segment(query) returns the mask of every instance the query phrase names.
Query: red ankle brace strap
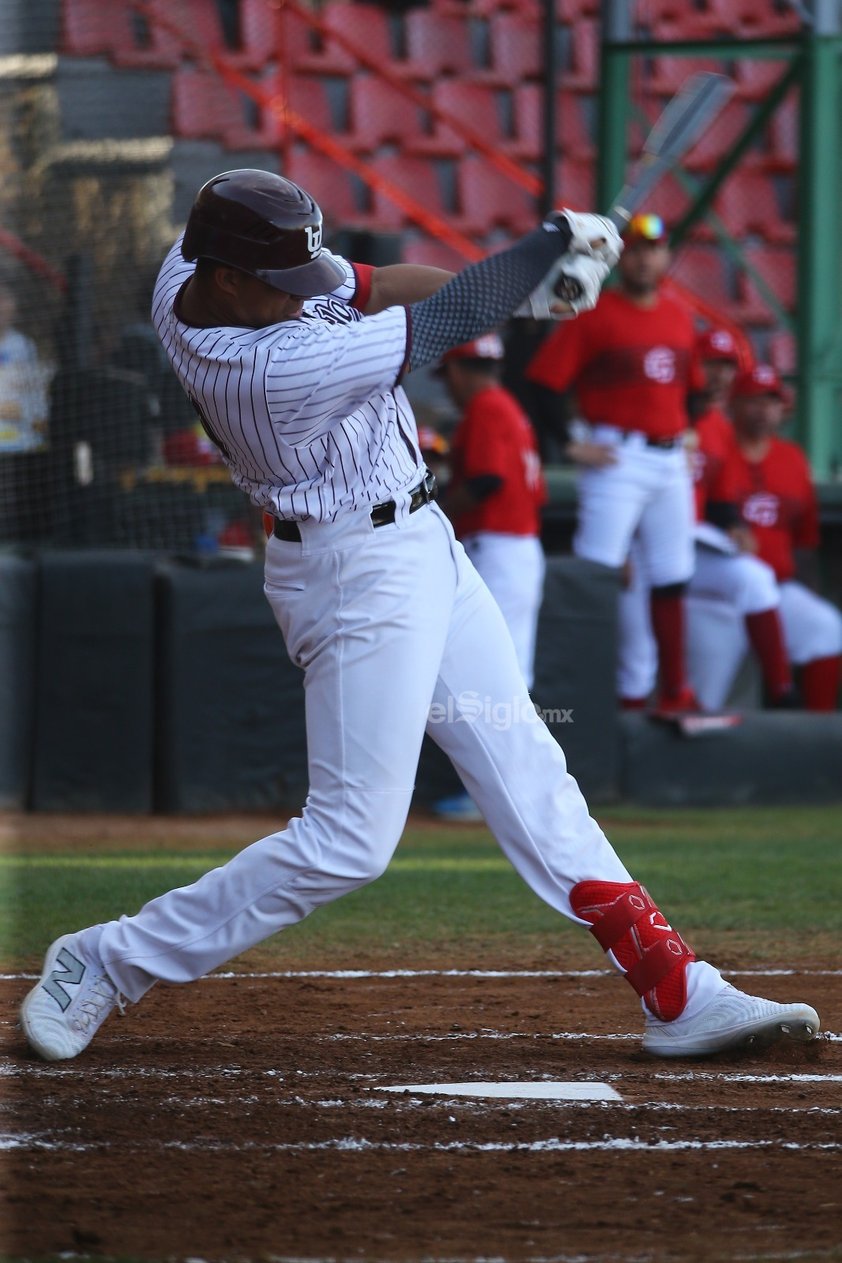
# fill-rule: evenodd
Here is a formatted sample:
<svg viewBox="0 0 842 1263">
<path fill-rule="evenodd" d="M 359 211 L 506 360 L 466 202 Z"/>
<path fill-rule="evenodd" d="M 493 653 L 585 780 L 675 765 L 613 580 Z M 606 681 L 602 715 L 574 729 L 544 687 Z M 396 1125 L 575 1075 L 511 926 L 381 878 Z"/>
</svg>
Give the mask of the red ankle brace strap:
<svg viewBox="0 0 842 1263">
<path fill-rule="evenodd" d="M 697 958 L 694 953 L 670 925 L 642 885 L 593 881 L 583 881 L 574 886 L 570 896 L 571 906 L 576 916 L 591 923 L 591 931 L 604 950 L 613 954 L 629 982 L 653 1014 L 661 1020 L 670 1021 L 678 1017 L 686 1005 L 686 965 Z"/>
</svg>

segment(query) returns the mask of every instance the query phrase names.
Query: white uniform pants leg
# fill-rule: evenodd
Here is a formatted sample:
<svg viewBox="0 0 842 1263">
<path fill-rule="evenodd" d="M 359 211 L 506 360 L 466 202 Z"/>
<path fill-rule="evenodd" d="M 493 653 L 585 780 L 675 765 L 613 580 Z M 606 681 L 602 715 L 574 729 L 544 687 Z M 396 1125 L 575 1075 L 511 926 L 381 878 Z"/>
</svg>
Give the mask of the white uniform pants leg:
<svg viewBox="0 0 842 1263">
<path fill-rule="evenodd" d="M 310 789 L 304 811 L 288 827 L 257 842 L 192 885 L 160 895 L 137 914 L 105 925 L 98 949 L 113 981 L 127 998 L 135 1001 L 158 979 L 181 983 L 195 979 L 326 903 L 376 878 L 386 868 L 406 822 L 432 692 L 449 626 L 455 586 L 450 536 L 441 516 L 425 508 L 398 526 L 373 529 L 367 516 L 338 527 L 308 530 L 304 545 L 268 541 L 265 588 L 293 661 L 304 668 Z"/>
<path fill-rule="evenodd" d="M 536 635 L 544 584 L 545 560 L 540 540 L 533 536 L 522 536 L 493 532 L 479 532 L 468 536 L 462 542 L 467 554 L 500 608 L 514 643 L 520 667 L 529 688 L 533 685 Z"/>
<path fill-rule="evenodd" d="M 831 603 L 797 581 L 791 580 L 780 584 L 780 611 L 787 651 L 791 662 L 800 667 L 810 661 L 836 656 L 842 653 L 842 613 Z"/>
</svg>

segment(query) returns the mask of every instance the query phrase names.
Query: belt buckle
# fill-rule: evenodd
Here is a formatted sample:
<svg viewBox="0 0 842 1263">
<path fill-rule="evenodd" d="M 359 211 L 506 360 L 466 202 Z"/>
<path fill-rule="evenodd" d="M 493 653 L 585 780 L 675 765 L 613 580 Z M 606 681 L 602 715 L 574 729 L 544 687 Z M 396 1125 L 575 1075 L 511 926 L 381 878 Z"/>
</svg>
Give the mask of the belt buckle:
<svg viewBox="0 0 842 1263">
<path fill-rule="evenodd" d="M 436 476 L 431 471 L 427 470 L 421 483 L 419 489 L 423 497 L 423 503 L 427 504 L 436 500 L 438 492 Z"/>
</svg>

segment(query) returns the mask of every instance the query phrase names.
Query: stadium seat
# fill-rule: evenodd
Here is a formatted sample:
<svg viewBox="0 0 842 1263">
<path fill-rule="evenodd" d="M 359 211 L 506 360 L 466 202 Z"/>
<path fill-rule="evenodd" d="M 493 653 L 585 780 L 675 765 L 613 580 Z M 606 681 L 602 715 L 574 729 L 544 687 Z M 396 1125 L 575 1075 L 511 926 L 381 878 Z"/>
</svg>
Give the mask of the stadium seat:
<svg viewBox="0 0 842 1263">
<path fill-rule="evenodd" d="M 722 72 L 723 68 L 722 62 L 714 58 L 699 57 L 676 54 L 665 54 L 652 57 L 651 72 L 647 80 L 648 91 L 669 97 L 679 90 L 690 76 L 703 72 Z M 663 39 L 681 39 L 682 35 L 675 31 L 659 33 Z"/>
<path fill-rule="evenodd" d="M 798 351 L 796 335 L 783 329 L 770 334 L 768 344 L 768 357 L 770 362 L 782 376 L 792 376 L 796 374 L 798 365 Z"/>
<path fill-rule="evenodd" d="M 797 298 L 797 279 L 795 254 L 791 249 L 768 247 L 749 247 L 744 254 L 786 310 L 791 312 L 795 311 Z M 759 325 L 777 323 L 777 318 L 755 283 L 744 270 L 740 269 L 738 275 L 739 317 L 744 323 Z"/>
<path fill-rule="evenodd" d="M 733 307 L 734 301 L 726 263 L 721 251 L 717 247 L 702 245 L 688 245 L 678 249 L 669 274 L 671 278 L 708 304 L 726 313 Z"/>
<path fill-rule="evenodd" d="M 417 8 L 409 11 L 404 18 L 405 60 L 397 64 L 401 70 L 417 80 L 435 82 L 444 74 L 467 75 L 476 67 L 472 53 L 471 33 L 468 21 L 460 17 L 438 13 L 426 8 Z"/>
<path fill-rule="evenodd" d="M 567 67 L 562 68 L 560 79 L 562 86 L 592 92 L 596 90 L 599 74 L 599 22 L 591 18 L 582 18 L 570 27 L 570 61 Z"/>
<path fill-rule="evenodd" d="M 463 231 L 483 235 L 498 227 L 504 227 L 516 233 L 527 231 L 538 223 L 538 211 L 533 197 L 513 183 L 510 177 L 500 172 L 483 159 L 476 157 L 467 157 L 460 162 L 457 171 L 457 184 L 460 212 L 457 218 L 458 225 Z"/>
<path fill-rule="evenodd" d="M 797 33 L 801 25 L 801 20 L 796 7 L 787 0 L 733 0 L 732 6 L 735 17 L 747 34 L 757 38 L 772 36 L 780 36 Z M 719 0 L 721 4 L 728 0 Z"/>
<path fill-rule="evenodd" d="M 288 154 L 284 167 L 283 174 L 309 192 L 316 200 L 322 210 L 326 224 L 333 229 L 349 225 L 359 227 L 371 223 L 371 217 L 360 204 L 364 197 L 363 192 L 358 199 L 356 177 L 330 158 L 302 147 L 296 147 Z"/>
<path fill-rule="evenodd" d="M 276 144 L 280 125 L 270 111 L 257 110 L 258 118 L 256 124 L 250 124 L 248 116 L 255 107 L 243 94 L 228 87 L 217 73 L 198 70 L 189 66 L 182 66 L 174 74 L 172 80 L 172 122 L 175 135 L 187 139 L 211 138 L 220 141 L 225 148 L 236 149 L 259 148 Z"/>
<path fill-rule="evenodd" d="M 538 14 L 526 15 L 516 12 L 501 10 L 491 16 L 488 23 L 489 67 L 481 73 L 483 81 L 514 88 L 525 80 L 540 78 L 543 74 L 544 62 L 543 30 Z"/>
<path fill-rule="evenodd" d="M 462 134 L 448 125 L 446 118 L 455 118 L 490 143 L 503 150 L 514 147 L 513 137 L 504 126 L 502 93 L 493 87 L 459 79 L 442 79 L 434 85 L 430 97 L 431 105 L 432 133 L 411 141 L 413 151 L 420 154 L 457 157 L 471 147 Z"/>
<path fill-rule="evenodd" d="M 276 88 L 278 101 L 289 106 L 292 111 L 301 116 L 309 123 L 321 131 L 331 134 L 336 130 L 329 98 L 322 79 L 316 76 L 291 75 L 273 83 Z M 283 114 L 279 113 L 274 127 L 279 143 L 284 139 Z M 290 138 L 294 139 L 297 134 L 294 129 L 290 129 Z"/>
<path fill-rule="evenodd" d="M 793 172 L 798 165 L 800 146 L 800 104 L 798 94 L 789 93 L 770 118 L 768 131 L 769 147 L 768 165 L 770 169 L 785 173 Z"/>
<path fill-rule="evenodd" d="M 404 241 L 402 253 L 403 262 L 441 268 L 448 271 L 457 272 L 465 268 L 469 261 L 447 244 L 429 237 L 413 237 Z"/>
<path fill-rule="evenodd" d="M 588 125 L 587 110 L 591 102 L 580 93 L 563 88 L 556 93 L 556 142 L 558 151 L 568 157 L 584 160 L 592 160 L 595 154 L 595 144 Z M 514 120 L 515 126 L 513 152 L 527 160 L 538 161 L 544 154 L 544 88 L 541 84 L 526 83 L 516 89 L 514 95 Z"/>
<path fill-rule="evenodd" d="M 720 215 L 729 231 L 738 238 L 755 233 L 769 242 L 783 244 L 792 243 L 796 236 L 796 223 L 785 221 L 781 215 L 775 183 L 772 177 L 758 170 L 737 168 L 726 178 L 714 202 L 715 211 Z"/>
<path fill-rule="evenodd" d="M 110 56 L 117 64 L 127 66 L 172 69 L 178 65 L 182 55 L 181 41 L 167 30 L 124 5 L 110 3 L 106 0 L 64 0 L 62 7 L 62 26 L 61 49 L 67 54 L 79 56 Z"/>
<path fill-rule="evenodd" d="M 683 160 L 683 164 L 689 171 L 709 172 L 729 153 L 747 125 L 749 115 L 748 108 L 745 104 L 732 98 L 711 125 L 705 129 L 700 138 Z"/>
<path fill-rule="evenodd" d="M 358 152 L 370 153 L 386 142 L 406 145 L 422 136 L 421 111 L 397 88 L 375 75 L 362 72 L 352 76 L 349 85 L 349 127 L 347 133 L 338 138 Z"/>
<path fill-rule="evenodd" d="M 376 157 L 369 164 L 373 173 L 394 184 L 426 210 L 445 218 L 451 215 L 453 208 L 447 203 L 443 194 L 441 174 L 435 160 L 398 154 L 389 154 Z M 372 218 L 376 230 L 392 231 L 414 221 L 384 192 L 374 187 L 372 191 Z"/>
<path fill-rule="evenodd" d="M 595 190 L 595 174 L 593 164 L 588 162 L 582 162 L 567 158 L 562 158 L 555 163 L 555 204 L 565 206 L 578 211 L 590 211 L 594 208 Z"/>
<path fill-rule="evenodd" d="M 740 96 L 747 101 L 763 101 L 787 71 L 788 63 L 784 60 L 773 60 L 757 59 L 744 56 L 736 59 L 733 76 Z"/>
<path fill-rule="evenodd" d="M 388 14 L 383 7 L 373 4 L 350 3 L 346 0 L 333 0 L 319 11 L 324 30 L 315 33 L 315 46 L 297 61 L 295 68 L 300 72 L 351 75 L 361 64 L 358 56 L 330 36 L 335 33 L 380 63 L 394 70 L 394 53 Z"/>
</svg>

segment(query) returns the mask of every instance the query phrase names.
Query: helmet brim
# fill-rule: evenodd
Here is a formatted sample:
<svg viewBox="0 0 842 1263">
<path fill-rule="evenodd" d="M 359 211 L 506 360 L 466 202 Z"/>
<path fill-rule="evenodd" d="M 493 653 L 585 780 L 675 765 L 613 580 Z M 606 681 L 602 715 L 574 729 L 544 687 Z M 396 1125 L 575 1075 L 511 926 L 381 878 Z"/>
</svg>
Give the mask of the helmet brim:
<svg viewBox="0 0 842 1263">
<path fill-rule="evenodd" d="M 348 279 L 344 267 L 331 256 L 323 255 L 300 266 L 286 269 L 256 269 L 251 273 L 274 288 L 296 297 L 312 298 L 330 293 Z"/>
</svg>

